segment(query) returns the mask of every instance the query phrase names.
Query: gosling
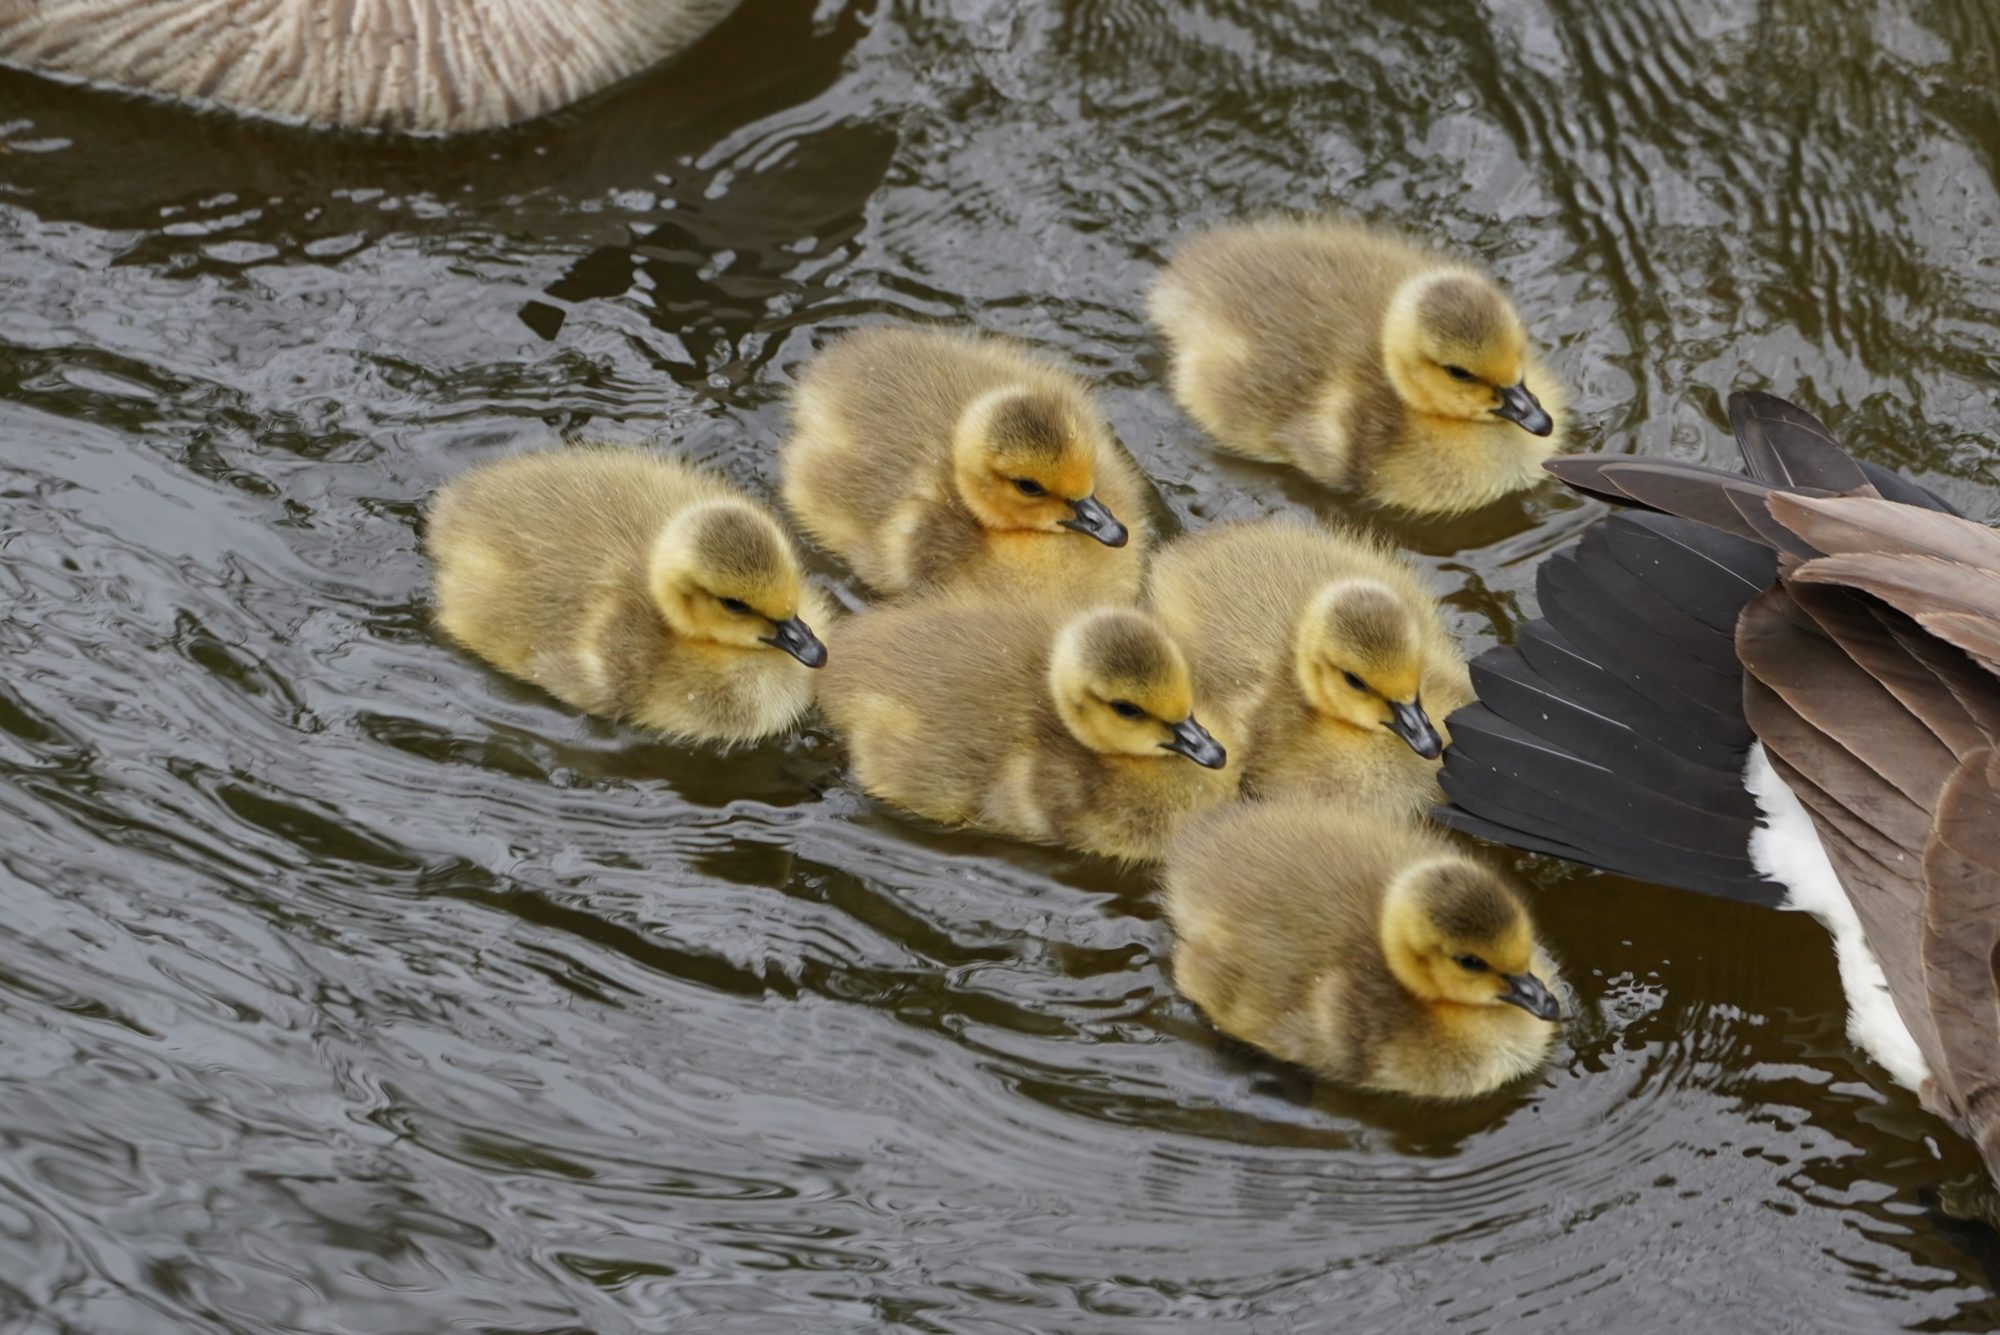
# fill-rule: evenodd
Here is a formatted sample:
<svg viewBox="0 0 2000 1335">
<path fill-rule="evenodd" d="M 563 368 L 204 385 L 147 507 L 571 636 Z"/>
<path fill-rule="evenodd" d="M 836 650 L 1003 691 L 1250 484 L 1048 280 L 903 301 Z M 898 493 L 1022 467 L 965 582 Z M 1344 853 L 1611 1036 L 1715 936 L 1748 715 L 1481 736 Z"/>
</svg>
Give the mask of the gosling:
<svg viewBox="0 0 2000 1335">
<path fill-rule="evenodd" d="M 1233 804 L 1187 821 L 1166 861 L 1164 905 L 1176 937 L 1174 980 L 1221 1031 L 1331 1080 L 1359 1088 L 1444 1100 L 1471 1098 L 1498 1089 L 1542 1065 L 1560 1021 L 1559 980 L 1518 893 L 1499 873 L 1413 826 L 1303 801 Z"/>
<path fill-rule="evenodd" d="M 796 523 L 876 590 L 889 596 L 949 586 L 1003 595 L 1069 596 L 1076 602 L 1131 601 L 1137 597 L 1149 532 L 1143 514 L 1146 485 L 1115 439 L 1081 381 L 1000 339 L 927 328 L 883 328 L 851 334 L 830 347 L 810 364 L 794 396 L 792 431 L 783 456 L 783 498 Z"/>
<path fill-rule="evenodd" d="M 866 792 L 942 824 L 975 827 L 1133 862 L 1155 860 L 1184 813 L 1235 795 L 1225 749 L 1194 715 L 1196 702 L 1184 656 L 1152 617 L 1135 609 L 1101 607 L 1062 617 L 1013 603 L 958 599 L 882 608 L 836 626 L 820 699 L 823 713 L 847 743 L 855 776 Z"/>
<path fill-rule="evenodd" d="M 1359 490 L 1378 502 L 1420 514 L 1446 514 L 1474 509 L 1542 481 L 1541 463 L 1561 446 L 1564 418 L 1559 387 L 1531 350 L 1516 309 L 1489 276 L 1465 264 L 1441 258 L 1392 233 L 1353 223 L 1278 219 L 1217 227 L 1183 246 L 1152 288 L 1149 313 L 1171 350 L 1171 388 L 1184 410 L 1226 449 L 1258 459 L 1294 465 L 1327 487 Z"/>
<path fill-rule="evenodd" d="M 1397 817 L 1414 816 L 1441 800 L 1437 761 L 1448 738 L 1439 720 L 1474 697 L 1465 660 L 1422 577 L 1406 560 L 1359 533 L 1288 521 L 1267 520 L 1219 525 L 1162 547 L 1149 578 L 1148 600 L 1189 656 L 1198 689 L 1240 723 L 1241 786 L 1246 797 L 1311 795 L 1369 808 Z"/>
<path fill-rule="evenodd" d="M 681 740 L 743 742 L 788 730 L 812 704 L 812 674 L 828 657 L 810 623 L 824 623 L 828 609 L 817 591 L 803 581 L 795 552 L 775 516 L 725 483 L 685 464 L 633 448 L 595 447 L 520 455 L 477 466 L 445 486 L 430 509 L 425 545 L 434 568 L 437 622 L 451 638 L 492 664 L 585 712 L 622 718 Z"/>
</svg>

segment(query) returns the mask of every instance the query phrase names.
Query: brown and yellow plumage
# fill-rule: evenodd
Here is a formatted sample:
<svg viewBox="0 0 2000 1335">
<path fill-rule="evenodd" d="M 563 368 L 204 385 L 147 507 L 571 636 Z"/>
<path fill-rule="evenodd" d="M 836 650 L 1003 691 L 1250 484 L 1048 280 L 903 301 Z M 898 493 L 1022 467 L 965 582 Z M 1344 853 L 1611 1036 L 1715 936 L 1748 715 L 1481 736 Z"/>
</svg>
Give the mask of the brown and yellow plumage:
<svg viewBox="0 0 2000 1335">
<path fill-rule="evenodd" d="M 734 742 L 766 736 L 792 726 L 813 702 L 812 667 L 825 657 L 810 629 L 828 621 L 828 605 L 803 578 L 789 539 L 772 514 L 722 481 L 679 461 L 628 447 L 593 447 L 519 455 L 478 466 L 446 485 L 431 506 L 424 545 L 433 562 L 438 623 L 452 638 L 490 662 L 587 712 L 616 716 L 676 737 Z"/>
<path fill-rule="evenodd" d="M 1198 685 L 1238 725 L 1245 795 L 1311 795 L 1413 816 L 1440 798 L 1436 779 L 1445 715 L 1473 698 L 1464 657 L 1438 614 L 1437 602 L 1414 566 L 1366 535 L 1308 523 L 1270 520 L 1219 525 L 1168 544 L 1158 553 L 1149 579 L 1148 600 L 1188 652 Z"/>
<path fill-rule="evenodd" d="M 1182 653 L 1151 616 L 1132 609 L 1099 608 L 1067 616 L 1056 609 L 959 597 L 879 609 L 849 619 L 834 629 L 821 701 L 826 717 L 848 744 L 855 777 L 869 793 L 928 818 L 1131 860 L 1155 859 L 1183 814 L 1234 795 L 1235 777 L 1218 745 L 1195 719 L 1198 703 Z"/>
<path fill-rule="evenodd" d="M 1311 800 L 1240 803 L 1190 818 L 1178 834 L 1166 859 L 1163 902 L 1175 933 L 1174 980 L 1221 1031 L 1331 1079 L 1363 1088 L 1443 1099 L 1470 1098 L 1508 1084 L 1542 1064 L 1557 1032 L 1559 982 L 1518 892 L 1497 872 L 1415 825 Z"/>
<path fill-rule="evenodd" d="M 1473 508 L 1541 481 L 1540 463 L 1562 445 L 1562 389 L 1535 355 L 1511 303 L 1481 270 L 1434 255 L 1392 232 L 1349 222 L 1273 219 L 1215 227 L 1183 245 L 1154 285 L 1149 309 L 1171 352 L 1171 386 L 1178 403 L 1223 447 L 1251 457 L 1292 464 L 1325 485 L 1359 490 L 1384 503 L 1419 513 L 1448 513 Z"/>
<path fill-rule="evenodd" d="M 798 385 L 784 460 L 784 501 L 799 525 L 880 593 L 896 595 L 950 588 L 1083 601 L 1135 599 L 1150 538 L 1144 480 L 1114 438 L 1081 381 L 1004 340 L 933 328 L 884 328 L 849 334 L 815 358 Z"/>
</svg>

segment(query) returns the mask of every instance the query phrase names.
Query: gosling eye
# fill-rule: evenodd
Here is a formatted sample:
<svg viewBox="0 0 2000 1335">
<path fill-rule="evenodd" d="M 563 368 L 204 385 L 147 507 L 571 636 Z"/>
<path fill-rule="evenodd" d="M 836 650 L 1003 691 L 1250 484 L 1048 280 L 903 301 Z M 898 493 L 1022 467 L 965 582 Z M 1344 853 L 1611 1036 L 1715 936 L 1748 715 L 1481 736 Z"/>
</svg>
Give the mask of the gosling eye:
<svg viewBox="0 0 2000 1335">
<path fill-rule="evenodd" d="M 1027 478 L 1013 478 L 1013 484 L 1021 494 L 1031 497 L 1040 497 L 1046 495 L 1046 488 L 1037 481 Z"/>
<path fill-rule="evenodd" d="M 1351 671 L 1344 671 L 1343 676 L 1346 683 L 1355 690 L 1364 692 L 1369 689 L 1364 680 Z"/>
<path fill-rule="evenodd" d="M 1123 718 L 1134 720 L 1145 717 L 1145 711 L 1130 701 L 1119 699 L 1110 702 L 1110 708 Z"/>
<path fill-rule="evenodd" d="M 1466 382 L 1472 381 L 1477 378 L 1465 368 L 1455 365 L 1446 365 L 1442 368 L 1455 380 Z"/>
<path fill-rule="evenodd" d="M 739 615 L 751 615 L 753 610 L 747 603 L 740 599 L 734 598 L 721 598 L 720 603 L 729 612 Z"/>
<path fill-rule="evenodd" d="M 1467 971 L 1473 973 L 1482 973 L 1488 970 L 1489 966 L 1485 960 L 1476 954 L 1467 953 L 1456 956 L 1454 962 Z"/>
</svg>

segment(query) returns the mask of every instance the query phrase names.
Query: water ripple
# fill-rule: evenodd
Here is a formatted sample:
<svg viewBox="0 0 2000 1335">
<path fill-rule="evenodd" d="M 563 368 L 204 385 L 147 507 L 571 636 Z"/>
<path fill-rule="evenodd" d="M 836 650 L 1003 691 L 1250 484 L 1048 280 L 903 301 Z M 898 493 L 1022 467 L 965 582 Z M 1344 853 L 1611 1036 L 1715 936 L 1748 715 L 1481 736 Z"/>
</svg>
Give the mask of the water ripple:
<svg viewBox="0 0 2000 1335">
<path fill-rule="evenodd" d="M 823 733 L 720 755 L 679 750 L 582 718 L 443 645 L 430 629 L 418 535 L 424 499 L 448 476 L 493 453 L 593 434 L 658 441 L 769 495 L 788 384 L 832 332 L 889 318 L 957 319 L 1040 343 L 1100 381 L 1118 433 L 1158 483 L 1161 526 L 1343 507 L 1290 474 L 1218 455 L 1167 403 L 1140 303 L 1153 270 L 1190 229 L 1243 211 L 1334 206 L 1403 219 L 1496 268 L 1571 387 L 1583 444 L 1727 461 L 1718 431 L 1727 388 L 1760 381 L 1824 410 L 1869 457 L 1916 471 L 1975 515 L 2000 512 L 1990 465 L 2000 296 L 1984 242 L 2000 222 L 1990 6 L 1665 0 L 1443 8 L 1098 0 L 1025 8 L 967 0 L 880 5 L 753 0 L 691 59 L 544 125 L 450 149 L 313 138 L 0 75 L 0 639 L 10 667 L 0 685 L 0 1099 L 0 1327 L 46 1332 L 1070 1332 L 1669 1328 L 1806 1331 L 1991 1328 L 2000 1312 L 1919 1199 L 1976 1160 L 1846 1043 L 1832 959 L 1816 927 L 1520 858 L 1581 1003 L 1546 1073 L 1467 1107 L 1422 1107 L 1329 1089 L 1217 1037 L 1170 986 L 1168 934 L 1146 878 L 1059 853 L 915 826 L 856 795 Z M 1492 643 L 1533 612 L 1533 566 L 1595 517 L 1596 506 L 1541 492 L 1443 526 L 1361 516 L 1425 564 L 1468 644 Z"/>
</svg>

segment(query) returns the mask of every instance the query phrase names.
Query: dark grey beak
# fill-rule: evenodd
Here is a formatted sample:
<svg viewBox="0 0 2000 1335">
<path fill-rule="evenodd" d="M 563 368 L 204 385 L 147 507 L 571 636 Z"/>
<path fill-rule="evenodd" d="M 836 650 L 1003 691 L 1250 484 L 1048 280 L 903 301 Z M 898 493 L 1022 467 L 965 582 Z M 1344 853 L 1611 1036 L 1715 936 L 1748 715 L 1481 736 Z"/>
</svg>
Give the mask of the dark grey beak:
<svg viewBox="0 0 2000 1335">
<path fill-rule="evenodd" d="M 1498 416 L 1512 421 L 1535 436 L 1548 436 L 1553 432 L 1554 424 L 1552 419 L 1525 385 L 1525 381 L 1515 385 L 1497 389 L 1501 404 L 1493 410 Z"/>
<path fill-rule="evenodd" d="M 1520 1007 L 1537 1018 L 1552 1022 L 1560 1020 L 1563 1015 L 1558 1000 L 1540 979 L 1528 973 L 1502 975 L 1509 989 L 1500 995 L 1500 1000 Z"/>
<path fill-rule="evenodd" d="M 1128 531 L 1093 494 L 1071 502 L 1074 513 L 1073 519 L 1060 521 L 1061 526 L 1083 533 L 1107 546 L 1115 548 L 1124 546 L 1128 540 Z"/>
<path fill-rule="evenodd" d="M 1419 703 L 1390 702 L 1393 719 L 1384 725 L 1401 738 L 1421 757 L 1428 760 L 1437 758 L 1442 752 L 1442 740 Z"/>
<path fill-rule="evenodd" d="M 1226 751 L 1203 726 L 1191 715 L 1181 721 L 1168 726 L 1174 735 L 1173 740 L 1161 743 L 1163 748 L 1184 756 L 1205 768 L 1220 769 L 1226 764 Z"/>
<path fill-rule="evenodd" d="M 827 661 L 827 648 L 814 634 L 804 621 L 795 616 L 774 623 L 774 634 L 761 641 L 790 655 L 809 668 L 821 668 Z"/>
</svg>

